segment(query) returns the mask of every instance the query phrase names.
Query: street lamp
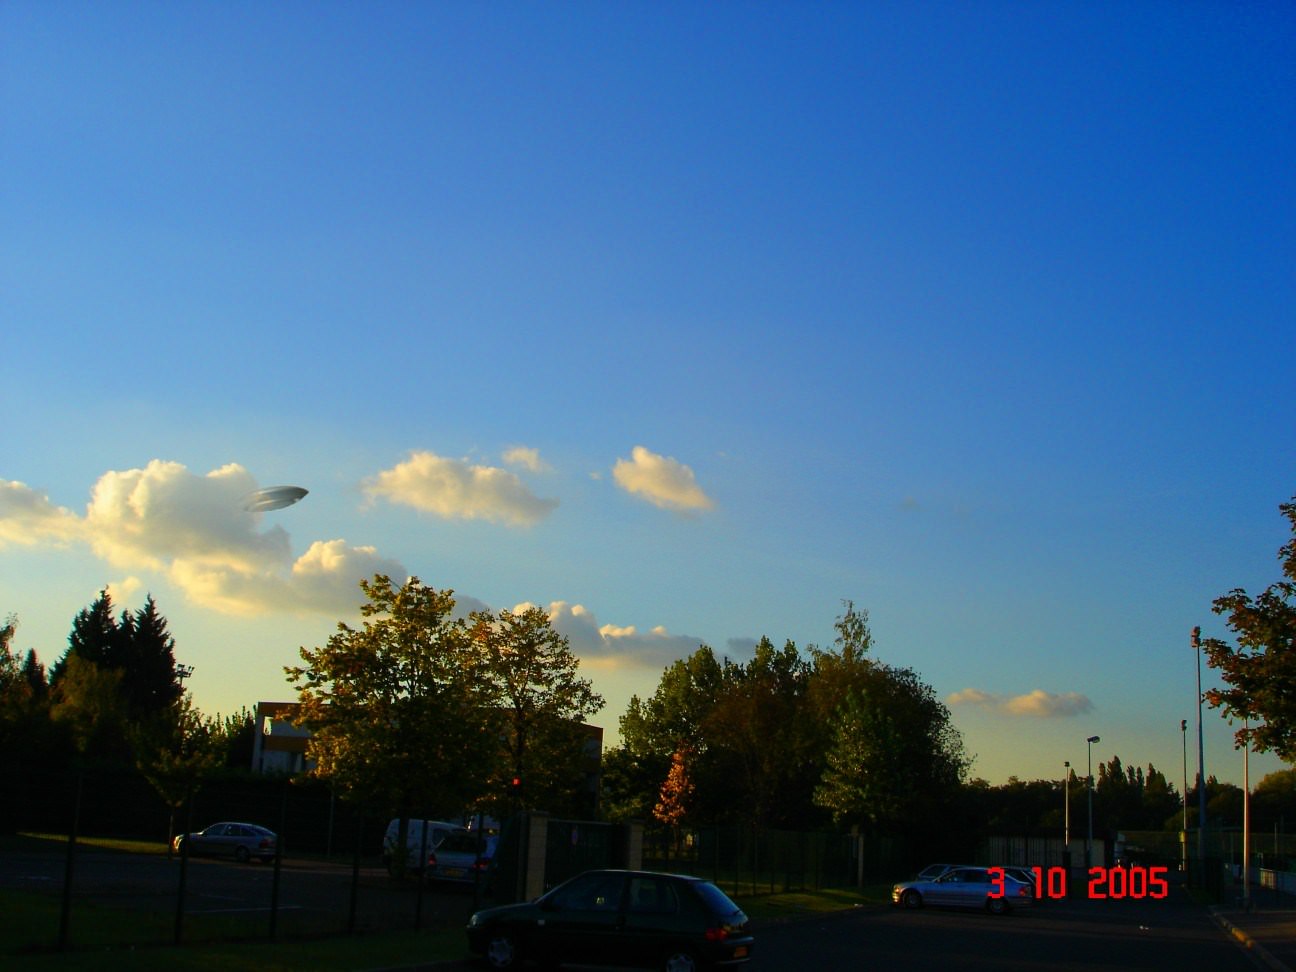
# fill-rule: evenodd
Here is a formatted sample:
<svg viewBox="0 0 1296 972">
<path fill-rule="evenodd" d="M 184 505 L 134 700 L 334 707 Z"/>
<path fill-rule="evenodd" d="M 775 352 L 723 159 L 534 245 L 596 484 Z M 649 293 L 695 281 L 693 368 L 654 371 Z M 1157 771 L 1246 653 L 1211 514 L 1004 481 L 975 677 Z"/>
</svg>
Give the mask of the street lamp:
<svg viewBox="0 0 1296 972">
<path fill-rule="evenodd" d="M 1187 800 L 1188 790 L 1187 751 L 1186 733 L 1188 721 L 1184 718 L 1181 722 L 1181 730 L 1183 745 L 1183 832 L 1181 839 L 1181 872 L 1187 873 L 1187 850 L 1188 828 Z"/>
<path fill-rule="evenodd" d="M 1191 643 L 1197 654 L 1197 691 L 1198 713 L 1197 717 L 1199 761 L 1197 784 L 1199 797 L 1198 844 L 1198 858 L 1199 866 L 1205 859 L 1205 839 L 1207 799 L 1206 794 L 1206 778 L 1204 768 L 1204 750 L 1202 712 L 1201 651 L 1200 626 L 1192 628 Z"/>
<path fill-rule="evenodd" d="M 1064 832 L 1063 867 L 1069 869 L 1070 865 L 1070 824 L 1069 801 L 1069 787 L 1070 765 L 1069 761 L 1064 761 Z"/>
<path fill-rule="evenodd" d="M 1087 780 L 1088 802 L 1088 827 L 1085 854 L 1086 873 L 1092 865 L 1091 852 L 1093 837 L 1093 815 L 1092 800 L 1093 790 L 1092 767 L 1092 744 L 1100 741 L 1100 737 L 1095 735 L 1087 737 L 1088 751 L 1088 775 Z"/>
</svg>

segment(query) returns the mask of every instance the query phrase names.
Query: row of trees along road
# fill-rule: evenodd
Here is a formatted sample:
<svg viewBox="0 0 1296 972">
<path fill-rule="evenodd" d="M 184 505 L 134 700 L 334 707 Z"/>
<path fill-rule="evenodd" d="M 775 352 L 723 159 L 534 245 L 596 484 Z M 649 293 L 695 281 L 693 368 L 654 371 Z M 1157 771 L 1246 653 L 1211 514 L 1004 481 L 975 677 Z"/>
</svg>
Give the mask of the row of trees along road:
<svg viewBox="0 0 1296 972">
<path fill-rule="evenodd" d="M 718 658 L 707 645 L 667 668 L 651 698 L 634 697 L 620 723 L 622 744 L 604 755 L 601 808 L 607 818 L 654 818 L 674 825 L 734 823 L 802 829 L 855 825 L 877 833 L 963 835 L 1009 819 L 1047 824 L 1059 805 L 1056 781 L 1011 782 L 999 788 L 966 779 L 969 762 L 948 710 L 915 672 L 873 659 L 867 612 L 846 601 L 832 650 L 761 641 L 745 665 Z M 300 650 L 303 665 L 284 669 L 299 691 L 317 770 L 345 796 L 391 811 L 413 809 L 453 816 L 475 807 L 499 815 L 523 805 L 577 813 L 587 772 L 581 724 L 601 708 L 602 700 L 577 673 L 577 659 L 540 609 L 454 617 L 453 591 L 437 591 L 412 578 L 399 588 L 381 574 L 360 584 L 367 598 L 360 629 L 342 623 L 324 647 Z M 174 643 L 151 595 L 142 609 L 115 616 L 110 596 L 105 591 L 74 619 L 67 650 L 47 676 L 33 649 L 23 658 L 11 651 L 17 620 L 10 615 L 0 630 L 0 760 L 9 767 L 33 760 L 44 766 L 134 763 L 175 808 L 215 766 L 250 764 L 251 715 L 205 717 L 194 708 L 175 663 Z M 1296 497 L 1280 507 L 1294 535 L 1278 552 L 1284 578 L 1254 598 L 1239 588 L 1213 602 L 1237 637 L 1237 648 L 1213 638 L 1203 645 L 1227 686 L 1207 693 L 1207 701 L 1242 721 L 1237 741 L 1296 760 Z M 1182 798 L 1155 768 L 1127 770 L 1116 758 L 1098 768 L 1098 808 L 1112 827 L 1154 826 L 1166 811 L 1182 810 Z M 1296 774 L 1288 770 L 1263 779 L 1256 794 L 1283 822 L 1289 816 Z M 1230 815 L 1240 790 L 1208 780 L 1211 819 Z"/>
<path fill-rule="evenodd" d="M 654 694 L 646 700 L 634 696 L 620 721 L 621 745 L 605 754 L 603 790 L 604 812 L 614 819 L 656 819 L 674 825 L 740 824 L 805 830 L 831 824 L 899 834 L 950 830 L 962 812 L 961 786 L 970 764 L 947 708 L 913 670 L 886 664 L 869 656 L 873 643 L 866 612 L 848 602 L 837 622 L 834 649 L 809 648 L 804 656 L 790 640 L 779 650 L 767 638 L 760 641 L 751 660 L 744 664 L 718 658 L 707 645 L 666 669 Z"/>
<path fill-rule="evenodd" d="M 0 762 L 17 780 L 24 765 L 43 772 L 65 769 L 128 770 L 142 774 L 172 811 L 172 831 L 175 813 L 206 776 L 221 768 L 250 765 L 254 721 L 246 710 L 228 717 L 204 717 L 194 706 L 176 664 L 174 643 L 165 618 L 150 595 L 140 610 L 116 615 L 110 595 L 103 589 L 96 600 L 74 617 L 66 651 L 47 673 L 34 648 L 21 655 L 11 649 L 18 627 L 18 618 L 11 614 L 0 628 Z"/>
</svg>

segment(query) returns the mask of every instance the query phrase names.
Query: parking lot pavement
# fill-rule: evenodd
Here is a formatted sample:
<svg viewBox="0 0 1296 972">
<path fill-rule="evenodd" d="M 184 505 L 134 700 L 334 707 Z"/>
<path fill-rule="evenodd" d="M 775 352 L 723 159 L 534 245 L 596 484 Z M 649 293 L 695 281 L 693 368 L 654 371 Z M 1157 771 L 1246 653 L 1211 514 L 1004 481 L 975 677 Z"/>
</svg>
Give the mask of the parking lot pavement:
<svg viewBox="0 0 1296 972">
<path fill-rule="evenodd" d="M 1211 907 L 1211 912 L 1216 921 L 1243 944 L 1264 966 L 1277 972 L 1294 972 L 1296 968 L 1296 897 L 1285 895 L 1276 896 L 1271 891 L 1257 890 L 1249 911 L 1240 904 Z"/>
</svg>

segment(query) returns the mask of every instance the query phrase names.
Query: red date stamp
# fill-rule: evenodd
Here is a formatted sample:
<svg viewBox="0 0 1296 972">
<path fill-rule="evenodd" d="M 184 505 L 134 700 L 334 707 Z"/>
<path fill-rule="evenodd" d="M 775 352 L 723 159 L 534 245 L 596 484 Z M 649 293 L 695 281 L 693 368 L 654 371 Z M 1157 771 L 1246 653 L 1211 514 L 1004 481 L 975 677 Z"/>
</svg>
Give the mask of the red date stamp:
<svg viewBox="0 0 1296 972">
<path fill-rule="evenodd" d="M 1142 867 L 1144 866 L 1092 867 L 1087 870 L 1087 897 L 1091 899 L 1162 899 L 1168 896 L 1167 866 Z M 1068 894 L 1066 869 L 1059 867 L 1042 868 L 1032 867 L 1034 898 L 1065 898 Z M 1007 884 L 1011 880 L 1000 867 L 990 867 L 988 871 L 992 885 L 989 897 L 998 898 L 1010 894 Z"/>
</svg>

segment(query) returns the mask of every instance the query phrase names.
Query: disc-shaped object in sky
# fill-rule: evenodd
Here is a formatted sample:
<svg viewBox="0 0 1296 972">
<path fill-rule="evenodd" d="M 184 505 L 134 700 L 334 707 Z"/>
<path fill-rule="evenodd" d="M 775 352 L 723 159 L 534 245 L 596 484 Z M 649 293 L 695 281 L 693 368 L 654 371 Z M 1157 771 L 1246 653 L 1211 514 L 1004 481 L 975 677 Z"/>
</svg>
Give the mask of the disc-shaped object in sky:
<svg viewBox="0 0 1296 972">
<path fill-rule="evenodd" d="M 265 512 L 280 509 L 291 505 L 297 502 L 308 494 L 308 490 L 300 487 L 284 485 L 264 488 L 252 492 L 245 496 L 243 502 L 243 508 L 249 512 Z"/>
</svg>

